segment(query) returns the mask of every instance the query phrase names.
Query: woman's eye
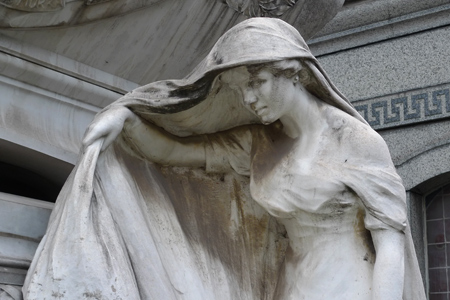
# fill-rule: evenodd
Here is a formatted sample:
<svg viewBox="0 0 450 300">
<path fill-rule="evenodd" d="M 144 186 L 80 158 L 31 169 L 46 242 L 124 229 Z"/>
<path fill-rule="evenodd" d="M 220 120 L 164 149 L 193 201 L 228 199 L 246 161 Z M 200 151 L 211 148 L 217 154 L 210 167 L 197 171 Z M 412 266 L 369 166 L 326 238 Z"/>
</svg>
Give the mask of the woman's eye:
<svg viewBox="0 0 450 300">
<path fill-rule="evenodd" d="M 251 81 L 249 85 L 252 88 L 257 88 L 261 86 L 265 81 L 266 80 L 253 80 L 255 81 Z"/>
</svg>

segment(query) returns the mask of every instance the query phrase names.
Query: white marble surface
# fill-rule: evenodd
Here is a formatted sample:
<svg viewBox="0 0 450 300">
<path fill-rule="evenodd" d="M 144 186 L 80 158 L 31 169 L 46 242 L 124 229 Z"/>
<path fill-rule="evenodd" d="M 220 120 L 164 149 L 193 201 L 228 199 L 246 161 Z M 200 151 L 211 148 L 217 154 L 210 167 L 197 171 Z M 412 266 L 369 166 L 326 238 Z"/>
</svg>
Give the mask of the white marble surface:
<svg viewBox="0 0 450 300">
<path fill-rule="evenodd" d="M 6 78 L 0 78 L 0 85 L 2 89 L 0 122 L 1 126 L 0 138 L 70 163 L 75 163 L 83 133 L 98 109 L 94 107 L 48 91 Z"/>
<path fill-rule="evenodd" d="M 22 285 L 25 277 L 25 272 L 29 267 L 39 243 L 44 235 L 46 230 L 49 217 L 53 207 L 53 203 L 36 200 L 0 192 L 0 246 L 0 284 L 5 284 Z"/>
<path fill-rule="evenodd" d="M 89 127 L 79 161 L 60 194 L 47 231 L 31 267 L 24 288 L 25 299 L 32 299 L 58 291 L 56 296 L 77 299 L 83 295 L 113 299 L 119 297 L 130 299 L 296 299 L 412 299 L 423 300 L 424 296 L 406 217 L 406 203 L 404 189 L 392 163 L 385 142 L 367 124 L 330 81 L 296 30 L 282 21 L 262 18 L 245 21 L 226 33 L 192 74 L 181 80 L 155 82 L 134 90 L 100 112 Z M 235 119 L 225 118 L 231 112 Z"/>
<path fill-rule="evenodd" d="M 55 53 L 100 70 L 142 85 L 157 80 L 183 77 L 192 70 L 207 53 L 218 38 L 229 28 L 247 17 L 231 8 L 221 1 L 197 0 L 164 0 L 142 9 L 127 14 L 68 28 L 21 29 L 1 29 L 0 33 L 23 42 Z M 332 18 L 343 4 L 343 0 L 319 0 L 299 1 L 296 7 L 282 17 L 311 35 L 322 27 L 328 20 Z M 302 5 L 306 5 L 306 11 L 302 10 Z"/>
<path fill-rule="evenodd" d="M 14 56 L 14 52 L 18 50 L 18 45 L 7 39 L 2 39 L 2 47 L 9 47 L 10 54 L 1 53 L 0 82 L 2 89 L 0 100 L 1 109 L 0 116 L 0 138 L 4 140 L 72 164 L 76 163 L 76 159 L 85 129 L 99 108 L 108 105 L 123 94 L 123 89 L 136 86 L 124 80 L 120 80 L 111 75 L 105 76 L 102 72 L 56 55 L 45 56 L 45 51 L 35 51 L 34 62 Z M 27 48 L 22 54 L 30 56 L 34 48 Z M 73 67 L 69 74 L 62 73 L 60 69 Z M 117 83 L 117 88 L 121 93 L 107 88 Z"/>
</svg>

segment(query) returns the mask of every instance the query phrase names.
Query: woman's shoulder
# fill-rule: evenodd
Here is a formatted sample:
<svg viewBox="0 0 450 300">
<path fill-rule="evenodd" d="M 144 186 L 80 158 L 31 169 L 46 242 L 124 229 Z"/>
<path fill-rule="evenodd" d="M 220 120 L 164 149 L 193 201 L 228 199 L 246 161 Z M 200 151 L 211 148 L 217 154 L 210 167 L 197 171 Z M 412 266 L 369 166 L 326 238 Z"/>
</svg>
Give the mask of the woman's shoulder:
<svg viewBox="0 0 450 300">
<path fill-rule="evenodd" d="M 378 133 L 368 125 L 362 122 L 350 115 L 336 108 L 328 114 L 327 119 L 330 130 L 340 147 L 347 155 L 356 158 L 361 158 L 368 163 L 370 162 L 379 164 L 381 163 L 387 165 L 392 166 L 391 157 L 386 143 Z"/>
</svg>

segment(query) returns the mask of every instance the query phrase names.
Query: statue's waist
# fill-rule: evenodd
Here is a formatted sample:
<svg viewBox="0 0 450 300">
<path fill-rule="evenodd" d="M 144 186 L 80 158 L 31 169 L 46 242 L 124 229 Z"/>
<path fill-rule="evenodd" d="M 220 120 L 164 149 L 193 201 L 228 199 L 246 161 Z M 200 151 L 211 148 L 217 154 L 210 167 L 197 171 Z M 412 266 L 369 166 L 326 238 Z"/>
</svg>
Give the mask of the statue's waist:
<svg viewBox="0 0 450 300">
<path fill-rule="evenodd" d="M 360 234 L 360 228 L 354 224 L 357 223 L 355 219 L 333 220 L 328 219 L 316 224 L 308 223 L 306 224 L 300 220 L 290 219 L 288 220 L 282 220 L 282 222 L 286 228 L 290 242 L 291 247 L 295 252 L 300 253 L 323 251 L 322 249 L 331 249 L 331 252 L 336 251 L 341 251 L 348 252 L 350 248 L 351 250 L 363 253 L 367 251 L 367 241 L 363 240 L 365 237 Z"/>
</svg>

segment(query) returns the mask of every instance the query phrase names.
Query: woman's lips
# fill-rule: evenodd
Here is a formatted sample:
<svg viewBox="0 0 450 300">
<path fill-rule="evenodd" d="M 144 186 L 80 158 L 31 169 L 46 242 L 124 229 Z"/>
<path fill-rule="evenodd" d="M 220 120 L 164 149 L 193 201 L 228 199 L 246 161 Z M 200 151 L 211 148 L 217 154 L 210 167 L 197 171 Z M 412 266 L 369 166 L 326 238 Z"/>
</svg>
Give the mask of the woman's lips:
<svg viewBox="0 0 450 300">
<path fill-rule="evenodd" d="M 254 110 L 257 115 L 260 116 L 267 108 L 265 105 L 264 107 L 258 108 L 257 108 Z"/>
</svg>

